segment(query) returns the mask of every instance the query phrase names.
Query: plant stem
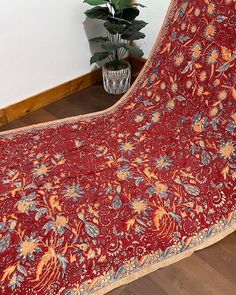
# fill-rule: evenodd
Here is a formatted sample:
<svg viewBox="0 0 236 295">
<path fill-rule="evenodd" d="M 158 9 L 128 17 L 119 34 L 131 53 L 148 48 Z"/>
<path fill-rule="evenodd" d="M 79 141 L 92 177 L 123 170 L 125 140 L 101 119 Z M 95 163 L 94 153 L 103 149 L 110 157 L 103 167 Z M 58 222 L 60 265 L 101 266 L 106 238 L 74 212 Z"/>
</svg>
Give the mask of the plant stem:
<svg viewBox="0 0 236 295">
<path fill-rule="evenodd" d="M 119 49 L 115 50 L 115 66 L 114 64 L 115 70 L 118 70 L 119 59 L 118 54 L 118 50 Z"/>
</svg>

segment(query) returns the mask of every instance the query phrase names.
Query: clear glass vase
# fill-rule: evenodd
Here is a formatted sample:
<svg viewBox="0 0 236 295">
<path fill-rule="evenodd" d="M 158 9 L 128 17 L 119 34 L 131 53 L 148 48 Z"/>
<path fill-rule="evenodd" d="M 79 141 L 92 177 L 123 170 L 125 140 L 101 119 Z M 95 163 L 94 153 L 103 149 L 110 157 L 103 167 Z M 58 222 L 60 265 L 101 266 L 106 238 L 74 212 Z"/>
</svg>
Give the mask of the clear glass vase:
<svg viewBox="0 0 236 295">
<path fill-rule="evenodd" d="M 131 68 L 130 64 L 126 61 L 122 61 L 122 64 L 125 65 L 123 69 L 118 70 L 114 70 L 110 69 L 109 63 L 104 64 L 102 68 L 103 78 L 103 83 L 105 91 L 110 94 L 115 94 L 117 95 L 126 93 L 129 88 L 130 88 L 131 80 Z"/>
</svg>

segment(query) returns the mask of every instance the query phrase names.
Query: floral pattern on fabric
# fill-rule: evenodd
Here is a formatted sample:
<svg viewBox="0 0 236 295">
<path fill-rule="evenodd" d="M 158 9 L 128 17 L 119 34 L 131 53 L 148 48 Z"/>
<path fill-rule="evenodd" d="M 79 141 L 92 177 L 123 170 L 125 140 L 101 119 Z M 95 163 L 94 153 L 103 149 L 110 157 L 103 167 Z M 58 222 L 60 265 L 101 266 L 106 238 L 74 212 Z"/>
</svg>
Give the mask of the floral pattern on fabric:
<svg viewBox="0 0 236 295">
<path fill-rule="evenodd" d="M 165 259 L 176 255 L 201 244 L 209 238 L 223 231 L 236 222 L 236 76 L 235 70 L 236 56 L 236 3 L 232 0 L 210 1 L 195 1 L 179 0 L 172 2 L 165 26 L 145 69 L 127 97 L 105 114 L 75 118 L 0 134 L 0 266 L 1 294 L 46 294 L 83 295 L 94 294 L 111 283 Z"/>
</svg>

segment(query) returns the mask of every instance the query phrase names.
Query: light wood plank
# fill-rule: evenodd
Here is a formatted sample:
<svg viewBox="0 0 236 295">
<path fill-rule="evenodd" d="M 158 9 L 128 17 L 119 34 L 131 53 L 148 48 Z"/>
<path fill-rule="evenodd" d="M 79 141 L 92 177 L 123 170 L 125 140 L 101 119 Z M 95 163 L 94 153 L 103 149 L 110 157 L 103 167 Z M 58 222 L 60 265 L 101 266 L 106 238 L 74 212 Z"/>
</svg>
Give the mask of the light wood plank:
<svg viewBox="0 0 236 295">
<path fill-rule="evenodd" d="M 3 109 L 0 109 L 0 126 L 7 123 L 7 120 L 5 112 Z"/>
<path fill-rule="evenodd" d="M 26 125 L 37 124 L 43 122 L 47 122 L 52 121 L 57 119 L 57 117 L 51 114 L 51 113 L 44 109 L 40 109 L 23 117 L 21 119 L 22 122 L 26 123 Z"/>
</svg>

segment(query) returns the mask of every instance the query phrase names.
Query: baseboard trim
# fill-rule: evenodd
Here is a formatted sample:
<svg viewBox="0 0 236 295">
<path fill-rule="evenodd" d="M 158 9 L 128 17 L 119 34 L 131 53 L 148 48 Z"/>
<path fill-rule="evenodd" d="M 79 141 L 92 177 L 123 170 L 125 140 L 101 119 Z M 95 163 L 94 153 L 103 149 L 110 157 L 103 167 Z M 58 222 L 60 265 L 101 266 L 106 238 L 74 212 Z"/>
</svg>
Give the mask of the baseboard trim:
<svg viewBox="0 0 236 295">
<path fill-rule="evenodd" d="M 5 110 L 4 109 L 0 109 L 0 126 L 6 124 L 7 122 L 6 113 L 5 115 Z"/>
<path fill-rule="evenodd" d="M 33 111 L 43 107 L 49 104 L 57 101 L 69 95 L 73 94 L 82 90 L 90 86 L 100 83 L 102 79 L 101 74 L 101 70 L 99 69 L 89 73 L 72 80 L 64 83 L 31 97 L 11 105 L 0 111 L 5 113 L 6 121 L 10 122 L 19 118 Z M 0 120 L 0 125 L 4 125 L 4 122 L 1 123 L 1 118 Z"/>
<path fill-rule="evenodd" d="M 0 126 L 20 118 L 29 113 L 64 98 L 70 95 L 97 84 L 101 83 L 102 81 L 101 69 L 97 69 L 89 73 L 77 78 L 62 84 L 38 94 L 16 103 L 6 107 L 6 108 L 0 110 Z M 135 79 L 141 70 L 146 60 L 134 57 L 128 57 L 129 61 L 131 65 L 132 71 L 132 75 Z"/>
</svg>

